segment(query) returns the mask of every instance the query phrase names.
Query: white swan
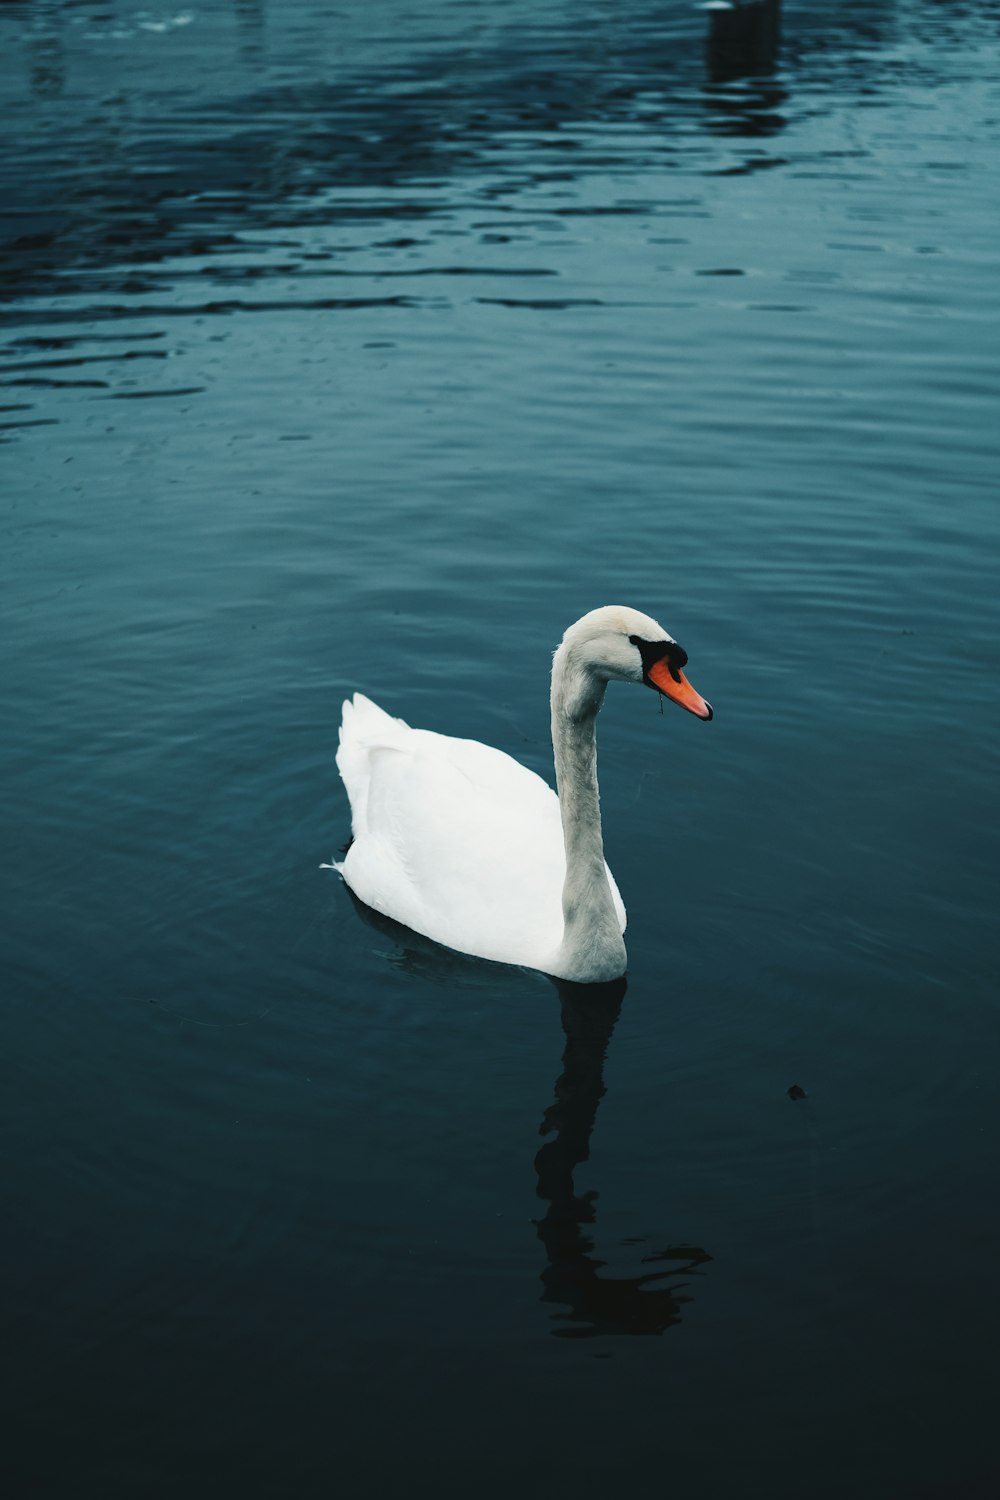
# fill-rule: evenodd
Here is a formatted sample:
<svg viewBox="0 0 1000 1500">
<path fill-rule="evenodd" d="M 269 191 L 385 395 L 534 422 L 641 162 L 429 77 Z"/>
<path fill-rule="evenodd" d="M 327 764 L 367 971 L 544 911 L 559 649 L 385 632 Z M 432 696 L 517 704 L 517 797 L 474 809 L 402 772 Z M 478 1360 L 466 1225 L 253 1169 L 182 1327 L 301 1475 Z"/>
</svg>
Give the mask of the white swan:
<svg viewBox="0 0 1000 1500">
<path fill-rule="evenodd" d="M 558 797 L 543 779 L 504 753 L 484 744 L 411 728 L 359 693 L 345 703 L 336 760 L 351 803 L 353 841 L 338 869 L 353 892 L 373 909 L 448 947 L 475 956 L 537 969 L 559 978 L 590 984 L 618 979 L 626 970 L 625 908 L 604 858 L 596 766 L 596 721 L 609 679 L 649 685 L 703 719 L 712 719 L 712 709 L 683 676 L 687 654 L 655 620 L 627 607 L 609 606 L 589 612 L 567 630 L 554 657 L 551 688 L 551 721 Z"/>
</svg>

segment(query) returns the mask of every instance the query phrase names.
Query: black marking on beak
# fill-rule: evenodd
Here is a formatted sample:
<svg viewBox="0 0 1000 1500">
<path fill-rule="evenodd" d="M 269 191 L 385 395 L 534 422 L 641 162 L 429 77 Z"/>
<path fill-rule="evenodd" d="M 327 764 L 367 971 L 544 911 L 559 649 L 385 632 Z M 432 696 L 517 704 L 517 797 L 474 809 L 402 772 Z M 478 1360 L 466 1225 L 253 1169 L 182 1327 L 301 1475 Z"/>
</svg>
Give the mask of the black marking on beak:
<svg viewBox="0 0 1000 1500">
<path fill-rule="evenodd" d="M 679 672 L 687 665 L 688 656 L 685 650 L 677 643 L 673 641 L 650 642 L 639 636 L 633 635 L 628 638 L 639 650 L 642 661 L 644 677 L 649 685 L 655 687 L 653 683 L 649 682 L 648 674 L 651 667 L 660 662 L 666 660 L 670 672 L 675 681 L 679 681 Z"/>
</svg>

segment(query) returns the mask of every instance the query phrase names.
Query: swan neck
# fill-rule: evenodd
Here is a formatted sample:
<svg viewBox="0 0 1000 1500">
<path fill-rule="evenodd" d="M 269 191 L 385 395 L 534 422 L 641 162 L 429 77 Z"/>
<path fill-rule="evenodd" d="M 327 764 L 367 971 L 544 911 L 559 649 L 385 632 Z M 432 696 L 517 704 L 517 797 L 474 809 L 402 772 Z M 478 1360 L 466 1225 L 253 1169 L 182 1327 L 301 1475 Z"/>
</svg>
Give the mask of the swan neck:
<svg viewBox="0 0 1000 1500">
<path fill-rule="evenodd" d="M 597 773 L 596 738 L 596 712 L 575 720 L 562 716 L 553 719 L 553 746 L 557 786 L 567 860 L 567 879 L 575 866 L 597 864 L 603 869 L 604 853 Z"/>
<path fill-rule="evenodd" d="M 625 950 L 605 864 L 597 771 L 596 723 L 607 683 L 573 667 L 561 648 L 555 658 L 552 693 L 552 740 L 566 860 L 566 871 L 562 897 L 564 932 L 558 962 L 560 976 L 588 983 L 620 978 L 625 970 Z"/>
</svg>

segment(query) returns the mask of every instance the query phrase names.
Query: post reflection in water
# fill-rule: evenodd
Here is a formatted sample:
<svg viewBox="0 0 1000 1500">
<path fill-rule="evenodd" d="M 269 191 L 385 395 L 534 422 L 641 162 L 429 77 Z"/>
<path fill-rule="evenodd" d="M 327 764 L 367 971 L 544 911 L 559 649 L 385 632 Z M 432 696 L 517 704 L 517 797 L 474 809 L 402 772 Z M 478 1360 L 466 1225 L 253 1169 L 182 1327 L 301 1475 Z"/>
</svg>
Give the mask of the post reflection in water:
<svg viewBox="0 0 1000 1500">
<path fill-rule="evenodd" d="M 776 64 L 780 40 L 781 18 L 780 0 L 710 0 L 705 7 L 708 14 L 709 26 L 707 46 L 709 72 L 713 82 L 722 82 L 772 72 Z"/>
<path fill-rule="evenodd" d="M 543 1274 L 543 1300 L 569 1309 L 552 1315 L 561 1326 L 551 1329 L 559 1337 L 585 1337 L 610 1334 L 659 1334 L 680 1320 L 682 1305 L 692 1300 L 686 1290 L 688 1277 L 695 1276 L 711 1257 L 701 1246 L 671 1246 L 643 1257 L 643 1264 L 663 1267 L 630 1277 L 600 1276 L 606 1262 L 593 1257 L 594 1244 L 582 1226 L 595 1223 L 597 1191 L 576 1194 L 573 1170 L 589 1158 L 589 1145 L 600 1101 L 606 1091 L 603 1076 L 604 1062 L 626 989 L 625 979 L 611 985 L 584 986 L 555 981 L 561 1000 L 561 1018 L 566 1039 L 562 1073 L 555 1083 L 555 1101 L 544 1113 L 540 1133 L 550 1137 L 535 1156 L 538 1195 L 549 1204 L 544 1217 L 535 1222 L 549 1262 Z M 671 1285 L 652 1285 L 669 1277 Z"/>
</svg>

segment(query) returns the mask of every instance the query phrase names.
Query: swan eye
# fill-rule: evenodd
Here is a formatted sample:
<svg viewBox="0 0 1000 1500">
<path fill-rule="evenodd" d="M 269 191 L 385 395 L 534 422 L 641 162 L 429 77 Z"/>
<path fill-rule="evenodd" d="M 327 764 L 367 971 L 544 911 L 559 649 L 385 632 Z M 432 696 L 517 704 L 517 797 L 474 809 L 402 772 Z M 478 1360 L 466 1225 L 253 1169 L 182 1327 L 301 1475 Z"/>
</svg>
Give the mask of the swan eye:
<svg viewBox="0 0 1000 1500">
<path fill-rule="evenodd" d="M 639 650 L 642 662 L 644 676 L 648 676 L 650 668 L 659 662 L 666 661 L 669 670 L 675 681 L 679 681 L 679 672 L 687 665 L 688 659 L 687 653 L 678 643 L 671 641 L 650 642 L 639 636 L 633 635 L 628 638 Z"/>
</svg>

